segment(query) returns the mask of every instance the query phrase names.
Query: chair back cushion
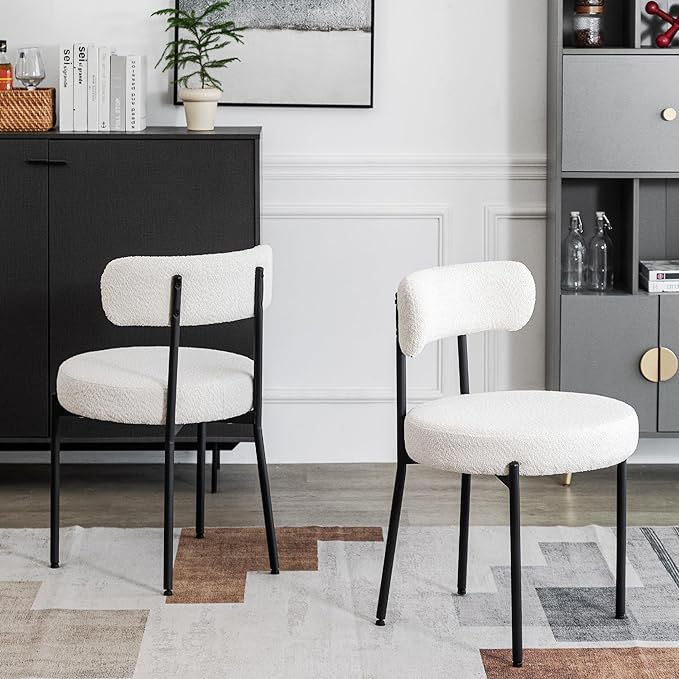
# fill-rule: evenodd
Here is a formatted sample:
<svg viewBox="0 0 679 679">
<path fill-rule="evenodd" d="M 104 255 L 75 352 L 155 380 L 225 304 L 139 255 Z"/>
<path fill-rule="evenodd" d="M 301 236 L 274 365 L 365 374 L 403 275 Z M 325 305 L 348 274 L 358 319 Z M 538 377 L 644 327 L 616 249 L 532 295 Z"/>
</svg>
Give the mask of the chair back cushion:
<svg viewBox="0 0 679 679">
<path fill-rule="evenodd" d="M 521 263 L 510 261 L 492 261 L 439 267 L 419 271 L 411 274 L 402 280 L 398 288 L 399 342 L 404 355 L 413 356 L 419 354 L 428 343 L 445 338 L 491 330 L 519 330 L 530 320 L 534 308 L 536 291 L 533 278 L 527 267 Z"/>
<path fill-rule="evenodd" d="M 229 253 L 185 256 L 134 256 L 113 260 L 106 266 L 101 279 L 102 306 L 107 317 L 113 324 L 121 326 L 170 326 L 171 289 L 172 277 L 182 275 L 181 324 L 191 326 L 223 323 L 254 317 L 255 272 L 257 267 L 264 268 L 264 308 L 270 304 L 272 292 L 272 251 L 269 245 L 260 245 L 251 249 Z"/>
</svg>

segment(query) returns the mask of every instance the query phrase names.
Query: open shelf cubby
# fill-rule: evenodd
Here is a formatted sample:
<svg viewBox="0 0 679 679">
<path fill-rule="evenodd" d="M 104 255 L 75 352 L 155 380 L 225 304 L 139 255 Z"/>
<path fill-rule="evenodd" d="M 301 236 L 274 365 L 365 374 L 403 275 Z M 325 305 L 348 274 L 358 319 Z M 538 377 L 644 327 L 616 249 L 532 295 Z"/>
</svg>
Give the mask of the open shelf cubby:
<svg viewBox="0 0 679 679">
<path fill-rule="evenodd" d="M 583 223 L 585 239 L 588 243 L 594 232 L 596 211 L 605 211 L 613 227 L 614 249 L 613 263 L 615 274 L 615 289 L 605 294 L 636 293 L 636 276 L 634 272 L 638 266 L 634 252 L 634 224 L 636 183 L 634 179 L 588 178 L 586 179 L 563 179 L 561 194 L 561 241 L 566 237 L 570 223 L 570 212 L 576 210 L 580 212 Z"/>
<path fill-rule="evenodd" d="M 669 27 L 658 17 L 647 14 L 645 10 L 646 0 L 609 0 L 605 5 L 603 18 L 604 48 L 649 48 L 658 49 L 655 44 L 655 37 Z M 571 48 L 575 47 L 573 35 L 573 18 L 576 0 L 563 0 L 562 5 L 563 16 L 562 27 L 563 48 Z M 676 16 L 679 12 L 679 1 L 669 0 L 656 0 L 661 8 Z M 679 37 L 678 37 L 670 49 L 679 47 Z M 586 47 L 584 51 L 602 51 L 597 48 L 588 50 Z"/>
<path fill-rule="evenodd" d="M 606 47 L 618 48 L 625 47 L 632 48 L 639 45 L 636 37 L 637 29 L 636 15 L 640 0 L 614 0 L 606 3 L 604 14 L 604 42 Z M 575 47 L 573 36 L 573 17 L 575 9 L 575 0 L 563 0 L 563 47 Z"/>
<path fill-rule="evenodd" d="M 658 178 L 660 179 L 641 179 L 639 185 L 639 259 L 679 259 L 679 179 Z"/>
</svg>

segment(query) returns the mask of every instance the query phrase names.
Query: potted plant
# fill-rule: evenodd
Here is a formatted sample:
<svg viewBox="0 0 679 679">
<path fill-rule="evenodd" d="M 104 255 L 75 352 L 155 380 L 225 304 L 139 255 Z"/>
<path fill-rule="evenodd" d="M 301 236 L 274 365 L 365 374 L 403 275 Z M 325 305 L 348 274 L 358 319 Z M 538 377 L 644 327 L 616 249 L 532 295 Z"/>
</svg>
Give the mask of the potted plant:
<svg viewBox="0 0 679 679">
<path fill-rule="evenodd" d="M 188 130 L 202 131 L 214 129 L 218 101 L 222 93 L 222 84 L 211 72 L 240 60 L 236 57 L 217 58 L 216 52 L 233 43 L 243 43 L 242 34 L 243 28 L 238 27 L 231 21 L 224 20 L 223 13 L 230 5 L 230 0 L 223 0 L 209 5 L 201 12 L 169 8 L 156 11 L 151 16 L 167 16 L 167 31 L 174 31 L 176 39 L 169 41 L 155 67 L 163 63 L 163 72 L 176 69 L 179 99 L 183 100 Z"/>
</svg>

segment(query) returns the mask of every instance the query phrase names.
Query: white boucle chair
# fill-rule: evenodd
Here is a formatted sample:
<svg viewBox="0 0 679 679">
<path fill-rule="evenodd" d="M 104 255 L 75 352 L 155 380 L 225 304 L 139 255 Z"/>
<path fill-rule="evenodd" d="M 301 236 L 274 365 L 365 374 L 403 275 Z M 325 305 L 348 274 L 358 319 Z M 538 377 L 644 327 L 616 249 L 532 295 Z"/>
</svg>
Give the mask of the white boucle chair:
<svg viewBox="0 0 679 679">
<path fill-rule="evenodd" d="M 227 422 L 246 425 L 243 440 L 255 442 L 271 572 L 279 573 L 277 549 L 262 431 L 262 370 L 263 310 L 270 305 L 272 256 L 271 247 L 262 244 L 251 249 L 232 253 L 170 257 L 127 257 L 111 261 L 104 270 L 101 280 L 102 305 L 107 318 L 117 326 L 170 327 L 169 345 L 118 348 L 79 354 L 63 362 L 58 370 L 56 391 L 52 400 L 51 437 L 51 568 L 59 568 L 60 418 L 67 415 L 123 424 L 160 425 L 165 427 L 164 570 L 164 595 L 173 595 L 173 515 L 175 438 L 184 425 L 198 424 L 197 446 L 198 454 L 196 493 L 196 536 L 204 537 L 206 423 Z M 254 358 L 212 349 L 180 347 L 180 327 L 219 324 L 254 318 Z"/>
<path fill-rule="evenodd" d="M 638 445 L 638 418 L 633 408 L 622 402 L 596 395 L 541 391 L 509 391 L 469 395 L 466 334 L 492 330 L 520 330 L 531 318 L 535 302 L 535 285 L 529 270 L 519 262 L 488 262 L 435 268 L 412 273 L 401 282 L 397 295 L 397 470 L 377 613 L 377 626 L 384 626 L 407 467 L 412 462 L 462 474 L 457 594 L 466 594 L 471 474 L 495 475 L 509 488 L 510 520 L 513 666 L 523 665 L 521 602 L 520 504 L 519 475 L 538 476 L 590 470 L 617 465 L 617 537 L 616 618 L 625 618 L 626 502 L 626 461 Z M 457 335 L 461 394 L 419 405 L 407 411 L 406 358 L 418 355 L 428 343 Z"/>
</svg>

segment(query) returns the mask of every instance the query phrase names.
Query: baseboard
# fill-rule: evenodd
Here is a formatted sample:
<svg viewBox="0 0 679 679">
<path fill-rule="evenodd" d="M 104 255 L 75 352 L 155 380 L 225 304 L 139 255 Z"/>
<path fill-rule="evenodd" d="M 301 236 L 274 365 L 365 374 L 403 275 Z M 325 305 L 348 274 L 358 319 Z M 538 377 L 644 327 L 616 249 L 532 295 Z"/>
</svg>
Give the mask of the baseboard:
<svg viewBox="0 0 679 679">
<path fill-rule="evenodd" d="M 165 461 L 163 451 L 144 451 L 138 452 L 118 451 L 97 452 L 77 451 L 63 452 L 62 459 L 63 464 L 86 464 L 90 463 L 109 464 L 161 464 Z M 679 464 L 679 439 L 671 438 L 642 438 L 637 451 L 629 460 L 630 464 Z M 9 452 L 0 452 L 0 464 L 46 464 L 49 460 L 48 452 Z M 255 463 L 254 448 L 251 444 L 241 444 L 233 451 L 222 451 L 222 461 L 225 464 Z M 178 451 L 176 455 L 176 464 L 195 464 L 195 453 L 188 451 Z M 312 464 L 328 462 L 328 460 L 311 460 Z M 211 461 L 211 453 L 208 449 L 206 456 L 207 462 Z M 361 461 L 353 461 L 360 465 Z M 328 463 L 338 462 L 333 460 Z"/>
</svg>

